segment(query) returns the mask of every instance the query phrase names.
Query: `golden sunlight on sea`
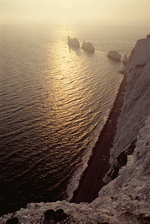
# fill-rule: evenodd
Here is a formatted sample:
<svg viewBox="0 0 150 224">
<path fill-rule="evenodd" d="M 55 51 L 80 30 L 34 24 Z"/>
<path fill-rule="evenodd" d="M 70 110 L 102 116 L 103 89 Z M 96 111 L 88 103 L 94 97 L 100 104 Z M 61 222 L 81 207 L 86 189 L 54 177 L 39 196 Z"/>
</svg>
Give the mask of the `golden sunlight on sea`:
<svg viewBox="0 0 150 224">
<path fill-rule="evenodd" d="M 80 114 L 81 107 L 83 99 L 81 96 L 83 87 L 83 80 L 81 76 L 82 66 L 82 62 L 80 59 L 81 49 L 74 49 L 70 47 L 67 43 L 69 32 L 74 37 L 78 36 L 76 32 L 74 31 L 72 27 L 68 29 L 67 26 L 59 26 L 55 34 L 55 41 L 53 46 L 51 42 L 47 47 L 47 62 L 46 68 L 50 68 L 44 71 L 45 75 L 45 80 L 42 81 L 46 89 L 49 96 L 45 98 L 45 102 L 44 103 L 47 107 L 49 104 L 52 110 L 56 113 L 53 115 L 57 117 L 57 126 L 62 126 L 63 122 L 66 123 L 68 119 L 74 119 L 75 113 Z M 48 114 L 45 116 L 49 116 Z"/>
</svg>

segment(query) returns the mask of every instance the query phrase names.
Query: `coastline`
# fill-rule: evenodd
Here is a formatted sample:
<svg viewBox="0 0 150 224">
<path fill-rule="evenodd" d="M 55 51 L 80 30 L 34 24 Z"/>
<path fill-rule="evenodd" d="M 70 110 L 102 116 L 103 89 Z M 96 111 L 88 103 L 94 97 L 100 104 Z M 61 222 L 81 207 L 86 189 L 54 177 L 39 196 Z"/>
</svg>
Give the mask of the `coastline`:
<svg viewBox="0 0 150 224">
<path fill-rule="evenodd" d="M 105 175 L 108 171 L 110 167 L 109 160 L 109 150 L 112 148 L 115 135 L 117 127 L 117 121 L 118 117 L 120 114 L 123 103 L 124 94 L 126 85 L 126 76 L 125 74 L 118 90 L 116 97 L 111 110 L 109 114 L 108 118 L 102 130 L 94 147 L 93 146 L 92 154 L 89 160 L 87 168 L 84 171 L 79 182 L 78 188 L 74 191 L 72 199 L 70 201 L 71 203 L 75 203 L 86 202 L 90 203 L 95 199 L 98 197 L 98 193 L 103 186 L 106 185 L 103 181 L 103 179 Z"/>
<path fill-rule="evenodd" d="M 126 69 L 127 73 L 127 77 L 124 76 L 118 88 L 118 92 L 114 101 L 113 102 L 108 118 L 102 130 L 99 134 L 99 139 L 93 149 L 93 157 L 89 166 L 97 165 L 92 161 L 97 159 L 96 155 L 106 156 L 102 154 L 102 150 L 107 151 L 107 146 L 113 145 L 113 146 L 107 155 L 110 154 L 108 161 L 110 161 L 112 154 L 115 159 L 120 152 L 119 156 L 129 148 L 133 143 L 133 139 L 136 139 L 136 147 L 133 153 L 127 156 L 127 164 L 120 169 L 118 177 L 109 183 L 98 193 L 98 197 L 91 203 L 70 203 L 66 200 L 53 202 L 32 202 L 27 204 L 26 208 L 21 208 L 13 213 L 10 213 L 0 216 L 0 224 L 13 223 L 54 223 L 58 222 L 68 224 L 81 223 L 88 224 L 107 223 L 112 224 L 117 223 L 121 224 L 128 223 L 136 223 L 138 224 L 150 222 L 150 167 L 150 82 L 150 78 L 149 74 L 150 68 L 150 40 L 146 41 L 143 39 L 138 41 L 134 50 L 133 56 L 131 61 Z M 94 177 L 95 183 L 90 180 L 90 184 L 94 187 L 100 180 Z M 111 138 L 110 131 L 114 131 Z M 105 150 L 101 147 L 99 146 L 105 146 Z M 101 150 L 101 153 L 96 153 Z M 103 157 L 104 161 L 107 159 Z"/>
</svg>

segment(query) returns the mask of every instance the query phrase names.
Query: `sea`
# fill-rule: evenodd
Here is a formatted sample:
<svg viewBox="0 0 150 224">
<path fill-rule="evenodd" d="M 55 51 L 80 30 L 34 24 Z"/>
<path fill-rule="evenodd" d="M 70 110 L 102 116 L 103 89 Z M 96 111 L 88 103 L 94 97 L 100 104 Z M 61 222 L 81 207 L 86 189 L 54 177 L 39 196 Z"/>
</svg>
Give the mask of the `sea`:
<svg viewBox="0 0 150 224">
<path fill-rule="evenodd" d="M 111 61 L 107 56 L 109 50 L 115 50 L 122 55 L 122 59 L 125 54 L 129 56 L 138 39 L 145 38 L 149 31 L 149 27 L 104 25 L 93 24 L 79 25 L 60 25 L 28 23 L 29 24 L 0 24 L 0 209 L 1 207 L 0 215 L 17 210 L 31 202 L 53 202 L 59 200 L 70 200 L 74 191 L 77 187 L 82 173 L 87 166 L 92 150 L 105 123 L 114 101 L 120 84 L 123 78 L 119 71 L 123 69 L 123 63 Z M 91 42 L 95 48 L 95 53 L 91 54 L 80 49 L 75 49 L 67 44 L 68 36 L 72 38 L 77 37 L 82 47 L 83 41 Z"/>
</svg>

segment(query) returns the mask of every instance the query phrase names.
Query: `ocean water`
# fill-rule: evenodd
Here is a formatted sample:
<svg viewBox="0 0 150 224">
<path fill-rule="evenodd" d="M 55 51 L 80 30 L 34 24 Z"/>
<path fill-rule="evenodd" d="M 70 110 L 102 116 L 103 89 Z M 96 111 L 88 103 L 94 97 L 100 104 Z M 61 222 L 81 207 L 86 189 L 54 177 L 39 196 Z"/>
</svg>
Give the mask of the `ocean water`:
<svg viewBox="0 0 150 224">
<path fill-rule="evenodd" d="M 0 25 L 0 206 L 2 209 L 0 214 L 8 213 L 25 206 L 30 202 L 65 200 L 71 199 L 72 193 L 76 188 L 80 177 L 87 164 L 89 158 L 93 147 L 106 120 L 117 93 L 120 84 L 123 77 L 118 71 L 123 68 L 123 64 L 114 62 L 107 58 L 107 54 L 109 50 L 117 50 L 122 56 L 130 54 L 137 40 L 146 36 L 149 30 L 147 27 L 126 27 L 116 26 L 82 25 L 78 26 L 64 25 L 57 26 L 48 24 L 8 25 Z M 89 54 L 80 49 L 75 49 L 67 45 L 67 36 L 78 38 L 82 46 L 82 40 L 92 42 L 96 50 L 94 54 Z"/>
</svg>

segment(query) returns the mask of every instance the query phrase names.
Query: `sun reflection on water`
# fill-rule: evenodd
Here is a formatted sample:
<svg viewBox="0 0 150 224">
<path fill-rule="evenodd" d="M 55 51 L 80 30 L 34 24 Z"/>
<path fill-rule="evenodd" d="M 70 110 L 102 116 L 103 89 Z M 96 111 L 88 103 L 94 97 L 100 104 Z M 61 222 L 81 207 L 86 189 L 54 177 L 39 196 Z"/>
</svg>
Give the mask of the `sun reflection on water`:
<svg viewBox="0 0 150 224">
<path fill-rule="evenodd" d="M 83 80 L 81 76 L 81 71 L 82 63 L 80 59 L 80 55 L 81 51 L 80 49 L 75 50 L 74 48 L 70 49 L 67 43 L 67 38 L 69 33 L 68 29 L 64 26 L 60 26 L 56 33 L 56 38 L 55 43 L 51 49 L 48 44 L 49 51 L 47 55 L 51 58 L 47 62 L 46 68 L 47 66 L 51 69 L 46 71 L 46 80 L 43 87 L 47 89 L 48 95 L 45 99 L 45 105 L 50 107 L 51 109 L 46 112 L 50 113 L 45 116 L 52 117 L 50 116 L 54 115 L 53 119 L 54 119 L 57 125 L 59 130 L 60 127 L 67 126 L 72 120 L 72 126 L 75 118 L 80 117 L 83 101 L 83 95 L 82 97 L 84 87 L 83 86 Z M 70 32 L 76 36 L 73 30 Z M 49 62 L 53 63 L 50 65 L 48 64 Z M 69 133 L 69 129 L 65 131 Z M 73 129 L 73 127 L 69 128 Z"/>
</svg>

